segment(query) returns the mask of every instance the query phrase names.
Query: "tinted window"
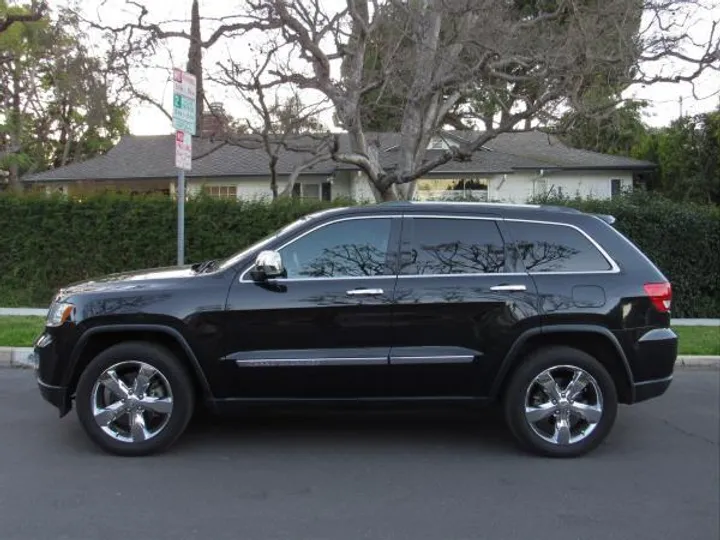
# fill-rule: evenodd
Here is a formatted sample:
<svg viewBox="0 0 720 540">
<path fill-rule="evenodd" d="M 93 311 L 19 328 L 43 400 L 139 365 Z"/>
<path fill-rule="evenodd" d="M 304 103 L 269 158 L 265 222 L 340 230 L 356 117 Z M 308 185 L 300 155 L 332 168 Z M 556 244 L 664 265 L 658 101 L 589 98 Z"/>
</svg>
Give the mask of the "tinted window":
<svg viewBox="0 0 720 540">
<path fill-rule="evenodd" d="M 382 275 L 386 273 L 386 258 L 391 226 L 391 219 L 375 219 L 347 220 L 330 224 L 309 233 L 280 250 L 289 278 L 308 277 L 349 277 Z"/>
<path fill-rule="evenodd" d="M 502 238 L 494 221 L 467 219 L 417 218 L 413 220 L 413 244 L 410 251 L 410 258 L 404 263 L 402 274 L 436 274 L 500 273 L 504 271 L 505 254 Z"/>
<path fill-rule="evenodd" d="M 514 241 L 518 256 L 528 272 L 580 272 L 609 270 L 611 267 L 608 261 L 584 235 L 575 229 L 565 226 L 518 222 L 506 222 Z"/>
</svg>

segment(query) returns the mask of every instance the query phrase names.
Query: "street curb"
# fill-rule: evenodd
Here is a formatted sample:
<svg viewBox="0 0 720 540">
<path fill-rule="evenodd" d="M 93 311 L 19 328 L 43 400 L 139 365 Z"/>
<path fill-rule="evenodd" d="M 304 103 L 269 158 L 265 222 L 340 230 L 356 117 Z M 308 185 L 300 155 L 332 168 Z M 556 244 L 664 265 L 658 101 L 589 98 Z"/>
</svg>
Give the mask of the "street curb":
<svg viewBox="0 0 720 540">
<path fill-rule="evenodd" d="M 36 366 L 34 357 L 30 357 L 34 349 L 30 347 L 0 347 L 0 368 L 6 367 L 27 368 L 35 368 Z M 684 355 L 678 357 L 675 364 L 675 368 L 720 368 L 720 356 L 704 356 Z"/>
<path fill-rule="evenodd" d="M 35 316 L 46 317 L 48 309 L 36 308 L 0 308 L 0 316 Z"/>
<path fill-rule="evenodd" d="M 720 368 L 720 356 L 679 356 L 675 362 L 676 367 L 701 368 Z"/>
<path fill-rule="evenodd" d="M 0 347 L 0 368 L 26 368 L 31 369 L 36 367 L 34 358 L 31 355 L 34 349 L 30 347 Z"/>
</svg>

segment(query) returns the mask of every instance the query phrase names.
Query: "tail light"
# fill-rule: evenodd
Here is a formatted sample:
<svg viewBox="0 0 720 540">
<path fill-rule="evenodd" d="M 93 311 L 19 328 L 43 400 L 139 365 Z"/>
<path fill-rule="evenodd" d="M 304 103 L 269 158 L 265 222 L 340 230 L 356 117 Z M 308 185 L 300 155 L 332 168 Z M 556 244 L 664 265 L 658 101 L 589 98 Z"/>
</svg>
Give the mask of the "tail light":
<svg viewBox="0 0 720 540">
<path fill-rule="evenodd" d="M 647 283 L 643 286 L 645 291 L 654 306 L 659 312 L 664 313 L 670 312 L 672 296 L 672 289 L 670 283 L 664 282 L 666 283 Z"/>
</svg>

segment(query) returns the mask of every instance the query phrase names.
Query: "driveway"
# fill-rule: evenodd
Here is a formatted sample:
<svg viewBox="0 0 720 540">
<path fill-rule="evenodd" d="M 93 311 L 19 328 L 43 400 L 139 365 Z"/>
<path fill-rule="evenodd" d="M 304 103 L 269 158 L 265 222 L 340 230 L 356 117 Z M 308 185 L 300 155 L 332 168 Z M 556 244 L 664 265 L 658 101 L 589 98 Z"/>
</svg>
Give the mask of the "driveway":
<svg viewBox="0 0 720 540">
<path fill-rule="evenodd" d="M 40 400 L 30 371 L 0 369 L 0 539 L 167 539 L 238 540 L 268 539 L 317 540 L 385 539 L 440 540 L 469 539 L 653 539 L 709 540 L 719 538 L 720 490 L 720 404 L 718 371 L 679 370 L 668 394 L 653 401 L 620 409 L 615 429 L 605 444 L 588 457 L 574 460 L 553 460 L 529 456 L 516 450 L 497 413 L 451 413 L 437 410 L 425 413 L 276 415 L 196 423 L 170 453 L 150 458 L 123 459 L 100 454 L 84 437 L 74 413 L 59 421 L 53 408 Z"/>
</svg>

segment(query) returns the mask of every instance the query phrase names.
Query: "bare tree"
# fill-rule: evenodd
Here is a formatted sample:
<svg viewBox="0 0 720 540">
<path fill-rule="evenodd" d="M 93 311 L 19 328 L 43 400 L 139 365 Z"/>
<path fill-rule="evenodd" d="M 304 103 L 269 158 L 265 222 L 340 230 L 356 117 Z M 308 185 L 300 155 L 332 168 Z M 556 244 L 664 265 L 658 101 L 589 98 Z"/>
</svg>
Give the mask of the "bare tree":
<svg viewBox="0 0 720 540">
<path fill-rule="evenodd" d="M 276 63 L 278 54 L 282 46 L 272 42 L 269 47 L 251 48 L 251 67 L 231 60 L 218 64 L 221 74 L 209 80 L 233 88 L 250 113 L 242 121 L 243 135 L 226 138 L 229 144 L 254 149 L 262 148 L 267 155 L 270 175 L 270 187 L 273 198 L 291 195 L 300 172 L 321 161 L 330 159 L 327 131 L 318 118 L 329 106 L 326 100 L 305 104 L 296 88 L 289 88 L 289 94 L 282 95 L 279 87 L 265 85 L 265 77 Z M 278 164 L 282 155 L 290 152 L 303 155 L 290 176 L 289 181 L 280 194 L 278 186 Z"/>
<path fill-rule="evenodd" d="M 290 47 L 295 61 L 271 67 L 259 87 L 263 90 L 289 88 L 299 92 L 316 91 L 326 97 L 333 106 L 340 126 L 348 132 L 349 148 L 331 145 L 333 160 L 359 167 L 366 175 L 380 200 L 412 197 L 414 181 L 450 160 L 467 160 L 486 143 L 502 132 L 530 128 L 539 121 L 550 122 L 581 101 L 587 115 L 593 103 L 583 99 L 594 86 L 608 83 L 597 79 L 599 73 L 611 73 L 618 88 L 637 83 L 693 81 L 705 71 L 720 69 L 720 42 L 716 33 L 718 21 L 711 21 L 709 33 L 700 40 L 688 31 L 702 5 L 700 0 L 556 0 L 549 2 L 514 2 L 483 0 L 244 0 L 243 8 L 220 19 L 208 39 L 201 42 L 204 48 L 236 33 L 257 33 L 258 39 Z M 397 163 L 387 168 L 378 143 L 365 129 L 363 98 L 367 93 L 391 89 L 402 109 Z M 450 111 L 466 101 L 469 105 L 463 112 L 464 120 L 475 118 L 487 127 L 465 143 L 428 156 L 427 147 Z M 166 29 L 163 24 L 146 22 L 147 10 L 143 6 L 137 20 L 115 31 L 140 32 L 150 44 L 169 38 L 191 39 L 185 31 Z M 640 32 L 632 38 L 607 40 L 608 19 L 621 27 L 633 26 L 641 16 Z M 396 31 L 378 39 L 383 7 L 390 5 L 396 14 Z M 468 97 L 479 90 L 492 107 L 473 106 Z M 365 69 L 380 44 L 380 69 Z"/>
</svg>

